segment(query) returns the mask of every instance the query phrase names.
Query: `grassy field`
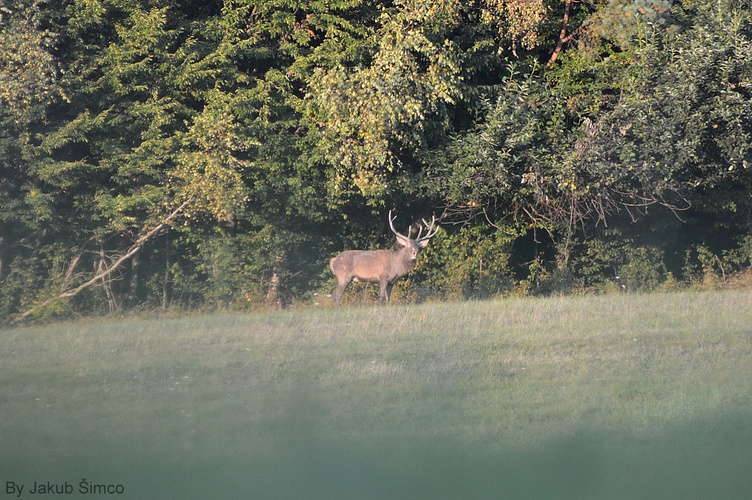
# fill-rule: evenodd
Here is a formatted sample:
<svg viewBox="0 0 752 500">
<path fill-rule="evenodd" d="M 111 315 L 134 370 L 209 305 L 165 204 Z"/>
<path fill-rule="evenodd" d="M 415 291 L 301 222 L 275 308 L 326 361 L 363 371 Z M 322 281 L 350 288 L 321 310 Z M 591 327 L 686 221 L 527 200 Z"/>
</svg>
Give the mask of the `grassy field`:
<svg viewBox="0 0 752 500">
<path fill-rule="evenodd" d="M 593 498 L 750 498 L 752 494 L 752 292 L 706 292 L 700 293 L 530 299 L 403 306 L 62 324 L 0 331 L 0 497 L 179 499 L 231 498 Z M 60 488 L 61 495 L 31 495 L 40 488 Z"/>
</svg>

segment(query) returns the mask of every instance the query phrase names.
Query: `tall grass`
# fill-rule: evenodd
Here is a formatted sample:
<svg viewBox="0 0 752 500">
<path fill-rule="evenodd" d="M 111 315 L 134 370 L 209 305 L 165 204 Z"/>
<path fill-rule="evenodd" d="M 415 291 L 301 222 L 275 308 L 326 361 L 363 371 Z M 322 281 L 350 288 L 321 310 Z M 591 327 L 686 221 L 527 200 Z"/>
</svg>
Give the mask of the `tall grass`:
<svg viewBox="0 0 752 500">
<path fill-rule="evenodd" d="M 8 481 L 32 487 L 34 481 L 69 482 L 76 490 L 81 480 L 125 486 L 122 498 L 744 498 L 752 494 L 752 295 L 748 291 L 685 294 L 550 298 L 407 306 L 68 324 L 0 331 L 0 405 L 3 409 L 0 439 L 0 498 Z"/>
</svg>

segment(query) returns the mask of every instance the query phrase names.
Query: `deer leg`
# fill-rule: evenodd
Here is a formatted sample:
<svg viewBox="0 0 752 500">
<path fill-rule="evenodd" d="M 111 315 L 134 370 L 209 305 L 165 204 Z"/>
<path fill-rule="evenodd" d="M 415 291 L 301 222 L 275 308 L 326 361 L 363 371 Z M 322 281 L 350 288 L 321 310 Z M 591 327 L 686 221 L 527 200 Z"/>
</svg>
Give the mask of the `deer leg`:
<svg viewBox="0 0 752 500">
<path fill-rule="evenodd" d="M 332 295 L 336 304 L 337 308 L 340 304 L 340 300 L 345 290 L 352 280 L 352 276 L 348 279 L 338 279 L 338 285 Z"/>
<path fill-rule="evenodd" d="M 380 292 L 380 299 L 384 304 L 389 303 L 391 289 L 392 285 L 386 280 L 379 280 Z"/>
</svg>

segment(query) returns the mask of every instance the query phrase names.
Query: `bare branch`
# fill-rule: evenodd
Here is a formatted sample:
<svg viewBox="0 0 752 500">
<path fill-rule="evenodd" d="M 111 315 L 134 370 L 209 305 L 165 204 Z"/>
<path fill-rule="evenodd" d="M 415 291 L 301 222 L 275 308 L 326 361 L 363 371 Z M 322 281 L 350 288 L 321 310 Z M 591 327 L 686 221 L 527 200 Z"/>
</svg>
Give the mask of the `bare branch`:
<svg viewBox="0 0 752 500">
<path fill-rule="evenodd" d="M 74 288 L 63 291 L 56 296 L 41 303 L 36 305 L 17 317 L 13 322 L 20 322 L 36 311 L 61 298 L 73 297 L 96 283 L 109 277 L 116 270 L 140 251 L 144 244 L 171 224 L 174 219 L 194 200 L 194 196 L 185 201 L 156 226 L 139 238 L 136 241 L 123 255 L 118 258 L 110 265 L 101 270 L 93 277 L 84 283 Z"/>
<path fill-rule="evenodd" d="M 64 292 L 68 285 L 76 275 L 74 272 L 80 261 L 84 255 L 87 251 L 86 248 L 89 243 L 96 238 L 92 237 L 84 243 L 73 258 L 70 263 L 64 277 L 60 289 L 60 293 Z"/>
</svg>

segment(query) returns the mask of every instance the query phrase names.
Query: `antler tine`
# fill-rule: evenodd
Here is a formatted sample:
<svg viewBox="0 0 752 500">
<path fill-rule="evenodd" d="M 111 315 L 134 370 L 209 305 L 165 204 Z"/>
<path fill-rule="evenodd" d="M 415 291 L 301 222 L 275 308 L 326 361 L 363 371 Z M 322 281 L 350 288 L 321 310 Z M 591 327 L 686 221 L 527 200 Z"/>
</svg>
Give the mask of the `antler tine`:
<svg viewBox="0 0 752 500">
<path fill-rule="evenodd" d="M 427 229 L 427 235 L 422 238 L 417 238 L 421 241 L 424 241 L 430 239 L 437 234 L 439 227 L 434 228 L 435 224 L 435 216 L 432 216 L 432 220 L 430 223 L 424 219 L 422 220 Z"/>
<path fill-rule="evenodd" d="M 393 221 L 396 220 L 396 214 L 393 218 L 392 216 L 392 212 L 393 211 L 389 210 L 389 216 L 388 214 L 390 228 L 394 234 L 400 237 L 407 239 L 409 239 L 410 238 L 406 237 L 398 232 L 396 230 L 393 225 Z"/>
</svg>

